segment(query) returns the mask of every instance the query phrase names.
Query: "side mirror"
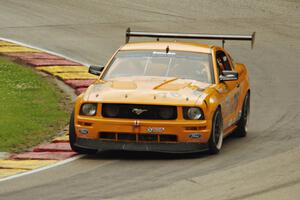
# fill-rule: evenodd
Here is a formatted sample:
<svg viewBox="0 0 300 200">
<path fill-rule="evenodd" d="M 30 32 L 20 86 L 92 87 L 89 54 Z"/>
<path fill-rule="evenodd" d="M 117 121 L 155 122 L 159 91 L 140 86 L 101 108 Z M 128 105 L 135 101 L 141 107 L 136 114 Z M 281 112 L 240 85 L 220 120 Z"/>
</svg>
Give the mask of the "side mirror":
<svg viewBox="0 0 300 200">
<path fill-rule="evenodd" d="M 231 81 L 238 80 L 238 72 L 234 71 L 224 70 L 221 72 L 224 73 L 220 75 L 219 78 L 220 81 Z"/>
<path fill-rule="evenodd" d="M 100 76 L 98 75 L 100 75 L 104 68 L 104 66 L 98 65 L 92 65 L 89 67 L 89 71 L 87 71 L 91 74 Z"/>
</svg>

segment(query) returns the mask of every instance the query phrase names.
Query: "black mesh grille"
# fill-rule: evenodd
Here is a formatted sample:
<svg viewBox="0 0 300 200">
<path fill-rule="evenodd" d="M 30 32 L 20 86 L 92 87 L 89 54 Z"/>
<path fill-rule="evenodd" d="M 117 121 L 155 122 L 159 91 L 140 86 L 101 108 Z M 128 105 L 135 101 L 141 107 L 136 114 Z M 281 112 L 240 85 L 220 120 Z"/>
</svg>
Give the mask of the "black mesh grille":
<svg viewBox="0 0 300 200">
<path fill-rule="evenodd" d="M 101 139 L 106 139 L 115 140 L 116 138 L 116 133 L 110 132 L 101 132 L 99 136 Z"/>
<path fill-rule="evenodd" d="M 169 135 L 163 134 L 165 135 L 160 135 L 160 141 L 163 142 L 176 142 L 177 140 L 177 135 Z"/>
<path fill-rule="evenodd" d="M 158 141 L 158 135 L 150 134 L 140 134 L 139 136 L 138 134 L 139 140 L 140 141 Z"/>
<path fill-rule="evenodd" d="M 177 142 L 177 135 L 165 134 L 141 134 L 127 133 L 123 133 L 105 132 L 100 132 L 99 134 L 99 138 L 102 139 L 106 140 L 119 141 L 125 141 L 144 142 L 157 142 L 157 144 L 160 140 L 160 143 L 169 142 Z"/>
<path fill-rule="evenodd" d="M 122 133 L 118 133 L 118 140 L 123 140 L 136 141 L 136 134 L 132 134 Z"/>
<path fill-rule="evenodd" d="M 147 119 L 168 120 L 173 120 L 177 118 L 177 108 L 176 106 L 172 106 L 150 105 L 146 105 L 124 104 L 103 104 L 102 107 L 102 116 L 108 118 L 117 118 L 138 119 Z"/>
</svg>

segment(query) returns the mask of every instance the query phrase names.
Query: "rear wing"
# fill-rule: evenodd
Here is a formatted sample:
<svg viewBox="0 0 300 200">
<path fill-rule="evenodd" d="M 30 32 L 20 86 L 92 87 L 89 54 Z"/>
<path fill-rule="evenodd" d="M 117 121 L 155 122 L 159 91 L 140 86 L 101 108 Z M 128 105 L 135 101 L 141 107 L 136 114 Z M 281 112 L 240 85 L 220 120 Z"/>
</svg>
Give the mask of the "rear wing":
<svg viewBox="0 0 300 200">
<path fill-rule="evenodd" d="M 247 41 L 251 41 L 251 48 L 253 49 L 255 38 L 255 32 L 254 32 L 250 35 L 237 35 L 229 34 L 231 35 L 207 34 L 203 34 L 183 33 L 163 33 L 147 32 L 143 32 L 131 31 L 129 27 L 126 31 L 126 43 L 128 43 L 129 42 L 131 37 L 145 37 L 156 38 L 158 42 L 160 38 L 170 38 L 189 39 L 198 39 L 217 40 L 222 40 L 222 45 L 224 49 L 225 40 L 236 40 Z"/>
</svg>

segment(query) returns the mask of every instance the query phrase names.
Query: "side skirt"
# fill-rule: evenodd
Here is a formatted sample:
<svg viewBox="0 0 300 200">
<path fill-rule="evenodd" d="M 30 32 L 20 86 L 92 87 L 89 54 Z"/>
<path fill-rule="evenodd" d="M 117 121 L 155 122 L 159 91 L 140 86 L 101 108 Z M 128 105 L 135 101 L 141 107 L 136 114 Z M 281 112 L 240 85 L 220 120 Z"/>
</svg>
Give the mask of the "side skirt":
<svg viewBox="0 0 300 200">
<path fill-rule="evenodd" d="M 226 137 L 230 135 L 237 127 L 238 126 L 234 124 L 224 130 L 224 137 Z"/>
</svg>

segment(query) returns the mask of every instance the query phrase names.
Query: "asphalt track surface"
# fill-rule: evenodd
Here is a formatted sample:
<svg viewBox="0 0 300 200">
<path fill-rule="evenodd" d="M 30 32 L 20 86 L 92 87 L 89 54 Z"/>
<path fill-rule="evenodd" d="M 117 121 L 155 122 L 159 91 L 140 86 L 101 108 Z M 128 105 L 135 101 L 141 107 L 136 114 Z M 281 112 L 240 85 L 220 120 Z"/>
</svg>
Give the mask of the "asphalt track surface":
<svg viewBox="0 0 300 200">
<path fill-rule="evenodd" d="M 60 53 L 81 61 L 94 64 L 105 63 L 112 53 L 125 42 L 124 31 L 129 26 L 132 30 L 207 33 L 234 33 L 245 34 L 257 31 L 256 43 L 252 51 L 248 42 L 227 42 L 226 47 L 236 60 L 246 64 L 250 72 L 252 92 L 252 104 L 250 128 L 248 137 L 240 139 L 228 138 L 225 142 L 221 154 L 214 156 L 203 154 L 197 154 L 180 156 L 151 153 L 102 153 L 93 157 L 84 157 L 68 164 L 30 175 L 0 183 L 0 200 L 32 199 L 147 199 L 300 199 L 300 93 L 299 79 L 300 75 L 299 57 L 300 53 L 300 2 L 296 0 L 284 1 L 275 0 L 261 1 L 190 1 L 155 0 L 141 1 L 53 0 L 0 0 L 0 36 L 13 39 Z"/>
</svg>

